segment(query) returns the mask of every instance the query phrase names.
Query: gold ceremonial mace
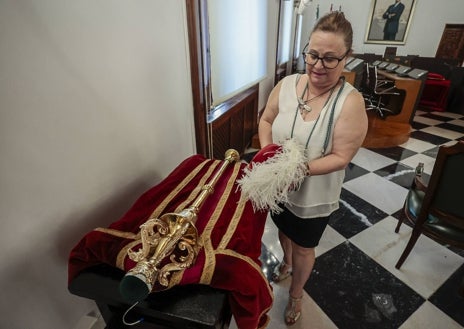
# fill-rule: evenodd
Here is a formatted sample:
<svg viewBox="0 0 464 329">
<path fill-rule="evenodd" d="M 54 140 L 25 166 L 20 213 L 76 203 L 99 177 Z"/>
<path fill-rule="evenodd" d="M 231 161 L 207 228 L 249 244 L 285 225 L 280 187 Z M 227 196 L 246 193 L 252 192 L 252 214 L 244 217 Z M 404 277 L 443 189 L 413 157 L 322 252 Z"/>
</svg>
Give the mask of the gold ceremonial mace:
<svg viewBox="0 0 464 329">
<path fill-rule="evenodd" d="M 128 257 L 136 262 L 136 266 L 128 271 L 119 286 L 121 295 L 127 300 L 133 302 L 143 300 L 150 292 L 157 280 L 163 286 L 169 286 L 168 275 L 172 272 L 191 267 L 201 247 L 197 244 L 198 234 L 195 224 L 200 208 L 208 196 L 214 192 L 214 187 L 217 182 L 229 164 L 239 160 L 239 154 L 235 149 L 230 149 L 225 152 L 225 158 L 224 162 L 215 175 L 207 184 L 203 186 L 199 196 L 195 199 L 190 207 L 178 213 L 167 213 L 158 218 L 151 219 L 140 226 L 142 246 L 138 251 L 128 250 Z M 168 255 L 170 260 L 165 260 Z"/>
</svg>

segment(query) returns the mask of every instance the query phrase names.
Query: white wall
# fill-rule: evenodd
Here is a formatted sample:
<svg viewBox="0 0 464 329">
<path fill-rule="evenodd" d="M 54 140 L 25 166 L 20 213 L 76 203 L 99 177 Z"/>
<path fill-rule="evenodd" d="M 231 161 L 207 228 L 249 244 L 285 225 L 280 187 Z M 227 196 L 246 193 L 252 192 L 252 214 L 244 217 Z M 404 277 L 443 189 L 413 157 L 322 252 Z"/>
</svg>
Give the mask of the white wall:
<svg viewBox="0 0 464 329">
<path fill-rule="evenodd" d="M 401 55 L 416 54 L 423 56 L 434 57 L 440 41 L 446 23 L 458 23 L 463 24 L 464 1 L 460 0 L 448 0 L 444 1 L 428 0 L 416 0 L 416 4 L 405 45 L 392 45 L 398 47 L 397 54 Z M 364 43 L 367 27 L 368 26 L 372 0 L 339 0 L 332 2 L 328 2 L 321 0 L 313 0 L 305 11 L 304 21 L 305 20 L 302 36 L 302 45 L 306 43 L 310 32 L 315 22 L 316 7 L 318 3 L 320 7 L 320 16 L 326 13 L 330 10 L 330 3 L 334 4 L 333 8 L 338 10 L 340 4 L 345 15 L 352 23 L 354 36 L 353 47 L 355 53 L 370 53 L 383 54 L 387 45 L 370 44 Z"/>
<path fill-rule="evenodd" d="M 167 175 L 181 160 L 194 153 L 193 112 L 188 61 L 184 0 L 178 0 L 80 0 L 0 0 L 0 215 L 2 226 L 0 233 L 0 285 L 2 289 L 0 301 L 0 327 L 10 329 L 73 328 L 81 317 L 94 307 L 93 303 L 72 295 L 67 290 L 67 258 L 71 249 L 85 233 L 98 226 L 106 226 L 121 216 L 141 193 Z"/>
</svg>

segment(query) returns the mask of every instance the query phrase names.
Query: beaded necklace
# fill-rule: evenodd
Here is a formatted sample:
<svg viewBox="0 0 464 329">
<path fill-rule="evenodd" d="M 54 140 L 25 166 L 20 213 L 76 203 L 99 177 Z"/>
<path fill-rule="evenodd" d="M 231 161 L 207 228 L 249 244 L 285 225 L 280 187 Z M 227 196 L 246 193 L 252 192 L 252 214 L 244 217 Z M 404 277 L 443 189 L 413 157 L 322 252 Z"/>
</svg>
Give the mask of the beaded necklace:
<svg viewBox="0 0 464 329">
<path fill-rule="evenodd" d="M 304 99 L 306 93 L 309 89 L 309 88 L 308 80 L 301 96 L 297 97 L 298 105 L 298 109 L 300 110 L 300 114 L 303 115 L 303 113 L 307 114 L 308 113 L 312 111 L 312 110 L 311 106 L 307 105 L 308 103 L 317 98 L 324 95 L 328 92 L 332 92 L 336 85 L 325 91 L 309 99 L 305 100 Z"/>
<path fill-rule="evenodd" d="M 329 127 L 326 136 L 323 151 L 322 149 L 323 155 L 328 144 L 329 138 L 329 134 L 331 130 L 333 123 L 333 118 L 336 104 L 339 97 L 343 89 L 345 80 L 344 77 L 340 77 L 343 82 L 338 92 L 335 100 L 330 114 Z M 339 81 L 330 89 L 330 94 L 323 106 L 310 132 L 305 145 L 305 151 L 308 148 L 309 142 L 321 116 L 322 111 L 326 106 L 331 98 L 334 91 Z M 294 130 L 298 113 L 300 109 L 298 104 L 296 109 L 292 126 L 290 138 L 293 138 Z M 298 84 L 298 79 L 297 82 Z"/>
</svg>

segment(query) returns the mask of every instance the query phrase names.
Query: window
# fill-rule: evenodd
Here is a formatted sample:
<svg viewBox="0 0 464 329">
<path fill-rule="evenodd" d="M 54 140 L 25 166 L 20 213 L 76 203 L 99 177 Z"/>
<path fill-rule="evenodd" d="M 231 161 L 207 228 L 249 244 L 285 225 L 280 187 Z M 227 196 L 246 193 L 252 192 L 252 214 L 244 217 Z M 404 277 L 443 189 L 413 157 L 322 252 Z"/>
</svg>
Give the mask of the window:
<svg viewBox="0 0 464 329">
<path fill-rule="evenodd" d="M 209 58 L 204 59 L 211 64 L 204 67 L 210 68 L 211 94 L 210 112 L 214 110 L 218 105 L 256 83 L 266 76 L 267 65 L 266 61 L 267 55 L 267 0 L 207 0 L 209 31 Z"/>
<path fill-rule="evenodd" d="M 280 14 L 279 31 L 278 42 L 277 65 L 280 65 L 286 63 L 290 60 L 291 49 L 292 25 L 293 21 L 294 5 L 292 1 L 281 1 Z"/>
</svg>

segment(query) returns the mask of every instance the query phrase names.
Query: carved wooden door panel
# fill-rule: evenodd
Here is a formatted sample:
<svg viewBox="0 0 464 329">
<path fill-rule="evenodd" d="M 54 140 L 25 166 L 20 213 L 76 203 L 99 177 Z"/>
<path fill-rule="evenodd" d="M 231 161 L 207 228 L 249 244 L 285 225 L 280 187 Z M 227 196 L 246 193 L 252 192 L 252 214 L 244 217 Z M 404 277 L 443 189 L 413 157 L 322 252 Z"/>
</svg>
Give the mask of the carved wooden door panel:
<svg viewBox="0 0 464 329">
<path fill-rule="evenodd" d="M 453 59 L 458 59 L 462 66 L 464 58 L 464 24 L 446 24 L 439 46 L 436 53 L 436 58 Z"/>
</svg>

